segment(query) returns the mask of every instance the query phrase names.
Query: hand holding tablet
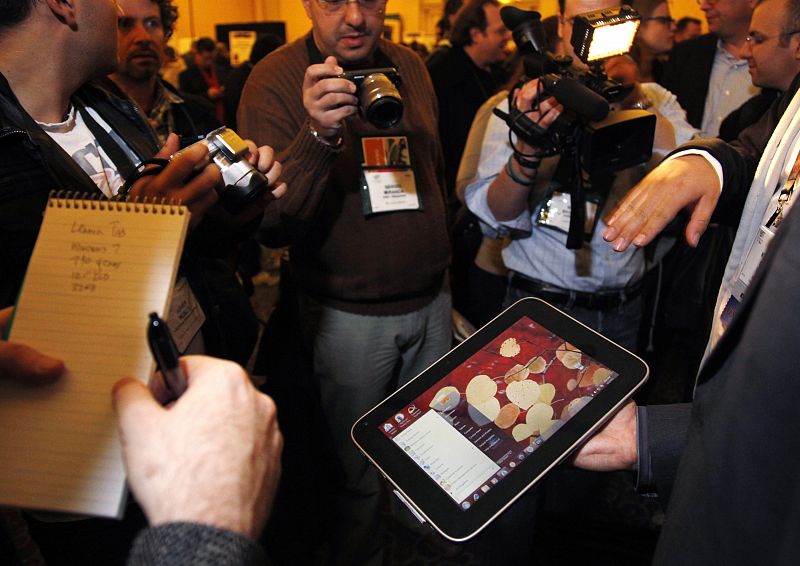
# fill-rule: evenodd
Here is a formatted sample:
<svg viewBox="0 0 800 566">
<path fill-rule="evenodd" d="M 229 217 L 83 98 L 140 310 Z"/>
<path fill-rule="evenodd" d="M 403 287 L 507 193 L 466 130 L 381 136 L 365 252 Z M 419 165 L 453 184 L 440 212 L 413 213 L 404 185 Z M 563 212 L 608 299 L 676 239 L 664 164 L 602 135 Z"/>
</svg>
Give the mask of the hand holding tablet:
<svg viewBox="0 0 800 566">
<path fill-rule="evenodd" d="M 560 462 L 614 414 L 647 378 L 648 367 L 637 357 L 537 298 L 519 301 L 359 420 L 352 428 L 354 442 L 379 469 L 408 503 L 445 537 L 455 541 L 471 538 Z"/>
</svg>

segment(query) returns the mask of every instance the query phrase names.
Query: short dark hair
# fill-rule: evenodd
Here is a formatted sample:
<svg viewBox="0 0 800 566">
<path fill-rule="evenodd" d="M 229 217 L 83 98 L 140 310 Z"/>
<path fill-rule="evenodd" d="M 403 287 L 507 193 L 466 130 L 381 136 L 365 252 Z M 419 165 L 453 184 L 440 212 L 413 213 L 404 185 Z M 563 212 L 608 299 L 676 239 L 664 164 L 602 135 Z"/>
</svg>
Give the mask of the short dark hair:
<svg viewBox="0 0 800 566">
<path fill-rule="evenodd" d="M 164 32 L 165 40 L 171 37 L 174 31 L 175 24 L 178 17 L 178 8 L 172 4 L 172 0 L 150 0 L 154 3 L 157 4 L 160 12 L 160 17 Z"/>
<path fill-rule="evenodd" d="M 216 44 L 211 38 L 207 37 L 201 37 L 194 43 L 194 48 L 197 53 L 212 52 L 216 49 Z"/>
<path fill-rule="evenodd" d="M 487 5 L 499 6 L 498 0 L 469 0 L 457 13 L 450 36 L 450 41 L 453 46 L 461 47 L 472 44 L 471 32 L 471 28 L 477 28 L 484 32 L 488 24 L 484 8 Z"/>
<path fill-rule="evenodd" d="M 34 4 L 38 0 L 0 0 L 0 29 L 9 28 L 25 20 L 28 16 Z"/>
<path fill-rule="evenodd" d="M 688 26 L 690 24 L 702 25 L 702 23 L 699 19 L 691 17 L 686 16 L 677 20 L 676 25 L 676 31 L 683 32 Z"/>
<path fill-rule="evenodd" d="M 791 37 L 790 33 L 800 30 L 800 0 L 786 0 L 787 4 L 787 11 L 786 18 L 782 27 L 782 34 L 778 38 L 778 42 L 779 46 L 784 47 L 788 46 Z M 760 5 L 766 2 L 766 0 L 757 0 L 756 6 Z"/>
</svg>

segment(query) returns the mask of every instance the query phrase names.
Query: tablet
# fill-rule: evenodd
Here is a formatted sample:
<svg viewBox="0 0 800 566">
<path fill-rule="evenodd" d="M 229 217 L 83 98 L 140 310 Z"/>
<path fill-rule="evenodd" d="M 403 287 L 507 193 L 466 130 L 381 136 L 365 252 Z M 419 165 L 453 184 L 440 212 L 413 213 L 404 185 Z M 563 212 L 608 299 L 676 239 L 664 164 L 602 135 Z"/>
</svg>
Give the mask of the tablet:
<svg viewBox="0 0 800 566">
<path fill-rule="evenodd" d="M 398 496 L 421 521 L 425 521 L 451 541 L 465 541 L 476 534 L 566 457 L 620 408 L 647 379 L 649 369 L 641 359 L 562 312 L 537 298 L 521 299 L 357 421 L 350 432 L 356 445 L 393 485 Z"/>
</svg>

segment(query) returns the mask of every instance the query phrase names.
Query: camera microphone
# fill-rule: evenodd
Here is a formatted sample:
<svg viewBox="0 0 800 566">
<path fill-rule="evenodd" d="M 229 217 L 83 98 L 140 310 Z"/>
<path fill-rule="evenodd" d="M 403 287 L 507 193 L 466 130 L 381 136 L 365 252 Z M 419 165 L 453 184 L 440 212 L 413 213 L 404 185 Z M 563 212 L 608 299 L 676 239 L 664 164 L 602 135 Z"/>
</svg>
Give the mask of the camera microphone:
<svg viewBox="0 0 800 566">
<path fill-rule="evenodd" d="M 604 98 L 591 90 L 573 78 L 554 75 L 545 75 L 540 78 L 546 91 L 554 96 L 563 106 L 572 110 L 577 114 L 591 122 L 602 120 L 609 114 L 609 104 Z"/>
</svg>

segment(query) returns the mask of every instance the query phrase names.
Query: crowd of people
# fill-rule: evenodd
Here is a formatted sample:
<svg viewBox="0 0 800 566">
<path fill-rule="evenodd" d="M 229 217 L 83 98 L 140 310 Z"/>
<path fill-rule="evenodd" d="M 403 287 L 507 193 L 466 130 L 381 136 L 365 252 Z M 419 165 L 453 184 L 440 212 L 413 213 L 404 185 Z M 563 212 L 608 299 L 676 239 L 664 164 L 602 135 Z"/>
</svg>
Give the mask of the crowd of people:
<svg viewBox="0 0 800 566">
<path fill-rule="evenodd" d="M 106 199 L 176 199 L 187 205 L 193 217 L 178 275 L 202 310 L 181 360 L 189 389 L 172 404 L 144 384 L 149 376 L 110 376 L 109 392 L 132 496 L 122 520 L 61 518 L 8 509 L 0 555 L 9 559 L 28 541 L 46 564 L 304 564 L 379 565 L 391 562 L 385 543 L 388 520 L 427 538 L 437 538 L 388 497 L 386 483 L 349 438 L 353 422 L 452 348 L 454 319 L 478 328 L 520 298 L 538 296 L 649 361 L 652 369 L 649 387 L 576 452 L 570 465 L 592 472 L 630 471 L 639 493 L 657 495 L 667 513 L 653 560 L 655 564 L 790 564 L 798 553 L 795 475 L 800 471 L 793 420 L 791 339 L 798 264 L 792 194 L 800 171 L 800 0 L 698 0 L 709 32 L 693 17 L 674 22 L 666 0 L 632 0 L 642 19 L 630 52 L 589 68 L 576 56 L 572 37 L 576 15 L 621 6 L 616 0 L 559 0 L 559 14 L 543 22 L 543 38 L 552 56 L 571 58 L 570 73 L 598 73 L 627 87 L 610 112 L 642 111 L 655 117 L 651 160 L 613 172 L 583 169 L 572 147 L 511 135 L 503 113 L 521 113 L 546 132 L 575 108 L 546 90 L 513 46 L 498 0 L 447 1 L 436 46 L 428 58 L 383 36 L 388 0 L 302 0 L 312 29 L 287 45 L 273 35 L 258 37 L 248 61 L 233 69 L 216 41 L 201 37 L 183 59 L 167 50 L 179 14 L 172 0 L 0 0 L 0 331 L 9 325 L 51 190 L 62 189 Z M 217 204 L 220 175 L 202 144 L 178 151 L 223 124 L 247 138 L 249 162 L 266 175 L 271 190 L 234 216 Z M 531 536 L 539 506 L 532 493 L 466 546 L 482 564 L 535 563 Z M 279 304 L 262 334 L 239 266 L 257 244 L 286 249 Z M 0 379 L 46 389 L 63 377 L 64 362 L 12 340 L 0 340 Z M 358 82 L 347 71 L 394 67 L 403 110 L 385 125 L 367 118 Z M 141 161 L 169 158 L 162 170 L 129 183 Z M 254 362 L 267 381 L 257 389 L 243 367 Z M 581 226 L 571 225 L 569 205 L 580 207 Z M 385 189 L 399 182 L 401 197 Z"/>
</svg>

